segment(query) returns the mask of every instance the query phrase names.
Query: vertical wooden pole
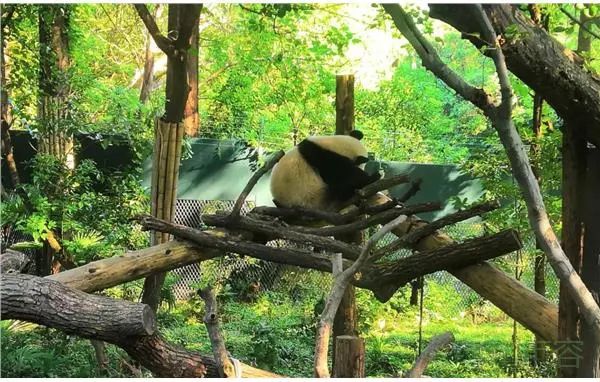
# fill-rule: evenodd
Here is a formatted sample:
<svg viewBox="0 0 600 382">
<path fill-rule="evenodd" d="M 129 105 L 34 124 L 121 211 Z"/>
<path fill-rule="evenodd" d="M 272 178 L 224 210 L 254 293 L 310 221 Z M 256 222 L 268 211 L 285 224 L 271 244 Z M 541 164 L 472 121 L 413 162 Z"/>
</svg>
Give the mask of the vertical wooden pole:
<svg viewBox="0 0 600 382">
<path fill-rule="evenodd" d="M 333 377 L 337 378 L 365 378 L 365 347 L 363 338 L 345 335 L 336 337 L 335 341 L 337 350 L 335 354 L 335 365 Z"/>
<path fill-rule="evenodd" d="M 354 75 L 336 75 L 336 135 L 348 135 L 354 128 Z M 358 332 L 357 327 L 357 312 L 354 286 L 348 285 L 335 316 L 333 326 L 333 338 L 335 339 L 340 336 L 357 336 Z M 358 235 L 354 237 L 337 238 L 349 242 L 360 244 L 362 241 L 362 235 Z M 335 370 L 337 359 L 337 340 L 334 340 L 333 347 L 332 368 Z"/>
<path fill-rule="evenodd" d="M 169 221 L 173 220 L 177 190 L 177 185 L 182 142 L 184 131 L 184 123 L 171 123 L 158 118 L 155 127 L 155 140 L 153 160 L 152 182 L 151 186 L 152 214 L 158 218 Z M 142 302 L 148 304 L 156 311 L 160 302 L 160 289 L 166 276 L 165 271 L 148 277 L 145 281 Z M 163 243 L 169 240 L 169 235 L 164 233 L 156 232 L 152 235 L 153 245 Z"/>
<path fill-rule="evenodd" d="M 354 128 L 354 75 L 336 75 L 336 135 L 348 135 Z"/>
</svg>

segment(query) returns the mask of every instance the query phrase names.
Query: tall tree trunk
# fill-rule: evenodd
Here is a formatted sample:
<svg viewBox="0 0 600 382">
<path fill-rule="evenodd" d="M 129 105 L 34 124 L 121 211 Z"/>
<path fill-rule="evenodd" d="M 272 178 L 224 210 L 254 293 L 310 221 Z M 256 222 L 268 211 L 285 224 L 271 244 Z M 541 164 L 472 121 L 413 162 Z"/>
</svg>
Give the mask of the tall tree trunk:
<svg viewBox="0 0 600 382">
<path fill-rule="evenodd" d="M 584 133 L 587 129 L 587 125 L 580 125 L 567 121 L 564 126 L 562 144 L 563 151 L 562 218 L 563 222 L 562 237 L 564 250 L 576 271 L 581 275 L 583 258 L 583 244 L 585 232 L 584 225 L 585 193 L 586 159 L 586 141 Z M 561 282 L 559 301 L 559 340 L 574 343 L 580 342 L 580 321 L 579 310 L 573 298 L 568 292 L 567 288 Z M 574 377 L 578 374 L 577 366 L 561 360 L 559 355 L 559 374 L 563 377 Z M 577 51 L 580 53 L 589 51 L 591 45 L 589 35 L 580 26 L 578 36 L 578 44 Z M 581 14 L 581 20 L 587 21 L 582 9 Z"/>
<path fill-rule="evenodd" d="M 184 124 L 186 137 L 194 137 L 198 135 L 199 129 L 198 98 L 198 87 L 199 43 L 199 25 L 195 25 L 190 40 L 191 47 L 187 57 L 187 61 L 186 63 L 188 79 L 190 90 L 186 101 L 184 113 Z"/>
<path fill-rule="evenodd" d="M 52 155 L 65 162 L 70 166 L 73 164 L 72 137 L 67 133 L 65 120 L 68 116 L 69 79 L 68 70 L 70 65 L 68 28 L 71 9 L 69 5 L 38 5 L 39 39 L 39 85 L 38 118 L 40 129 L 38 152 Z M 60 238 L 60 234 L 50 231 L 46 240 L 37 263 L 39 275 L 49 275 L 52 271 L 53 258 L 60 246 L 55 238 Z"/>
<path fill-rule="evenodd" d="M 585 226 L 586 232 L 591 233 L 585 235 L 582 277 L 587 286 L 591 291 L 595 298 L 597 303 L 600 303 L 600 234 L 600 200 L 597 198 L 600 193 L 600 152 L 600 148 L 588 148 L 588 169 L 586 179 L 586 193 Z M 579 370 L 578 376 L 589 378 L 600 378 L 600 338 L 594 336 L 594 328 L 585 322 L 581 323 L 581 336 L 583 340 L 583 346 L 582 350 L 583 358 Z"/>
<path fill-rule="evenodd" d="M 155 129 L 155 145 L 153 157 L 152 196 L 152 215 L 169 221 L 173 218 L 183 131 L 183 120 L 185 107 L 189 92 L 186 65 L 188 59 L 191 36 L 197 27 L 202 4 L 187 5 L 183 4 L 168 4 L 168 31 L 175 39 L 167 38 L 161 34 L 155 20 L 144 5 L 136 4 L 135 8 L 159 48 L 167 54 L 167 74 L 165 112 L 163 116 L 157 123 Z M 167 273 L 161 272 L 145 278 L 142 302 L 147 304 L 156 311 L 160 303 L 160 293 Z M 169 235 L 154 233 L 152 243 L 157 244 L 168 241 Z"/>
<path fill-rule="evenodd" d="M 343 335 L 350 336 L 358 336 L 358 315 L 356 303 L 355 288 L 353 285 L 348 285 L 345 290 L 334 318 L 332 331 L 333 335 L 332 348 L 332 369 L 335 369 L 337 346 L 337 342 L 336 338 Z M 354 128 L 354 75 L 336 75 L 336 135 L 348 135 Z M 361 232 L 336 238 L 353 244 L 360 245 L 363 243 L 363 236 Z"/>
<path fill-rule="evenodd" d="M 551 225 L 539 186 L 531 170 L 531 166 L 522 141 L 512 119 L 512 99 L 513 93 L 503 52 L 507 42 L 496 34 L 492 20 L 496 23 L 494 12 L 498 10 L 494 5 L 483 6 L 479 4 L 462 8 L 459 12 L 443 4 L 435 16 L 454 21 L 453 15 L 457 13 L 461 21 L 467 21 L 467 29 L 472 30 L 474 25 L 479 27 L 478 40 L 486 46 L 485 50 L 493 59 L 500 84 L 501 103 L 497 105 L 491 96 L 484 91 L 469 84 L 442 62 L 435 50 L 416 27 L 411 17 L 397 5 L 383 4 L 384 9 L 390 14 L 395 24 L 415 49 L 423 61 L 423 65 L 465 98 L 483 110 L 484 114 L 490 119 L 499 136 L 508 156 L 513 174 L 519 185 L 523 197 L 527 206 L 529 223 L 548 258 L 556 275 L 567 286 L 570 293 L 576 301 L 587 323 L 592 326 L 594 335 L 600 337 L 600 308 L 587 288 L 571 264 L 560 243 Z M 548 59 L 527 57 L 533 66 L 543 66 L 551 64 Z M 501 8 L 502 16 L 508 18 L 513 17 L 519 10 Z M 580 116 L 568 122 L 583 121 L 584 117 Z M 519 23 L 532 23 L 527 18 Z M 432 12 L 439 7 L 431 5 Z M 594 139 L 594 135 L 588 135 L 589 139 Z M 540 31 L 531 30 L 533 34 Z"/>
<path fill-rule="evenodd" d="M 13 148 L 9 130 L 12 124 L 12 120 L 10 110 L 10 106 L 8 98 L 7 83 L 7 77 L 8 77 L 5 53 L 6 41 L 6 25 L 10 23 L 14 12 L 14 5 L 3 5 L 1 9 L 2 21 L 2 29 L 0 32 L 0 114 L 1 154 L 6 161 L 11 178 L 13 188 L 20 184 L 20 179 L 13 153 Z"/>
</svg>

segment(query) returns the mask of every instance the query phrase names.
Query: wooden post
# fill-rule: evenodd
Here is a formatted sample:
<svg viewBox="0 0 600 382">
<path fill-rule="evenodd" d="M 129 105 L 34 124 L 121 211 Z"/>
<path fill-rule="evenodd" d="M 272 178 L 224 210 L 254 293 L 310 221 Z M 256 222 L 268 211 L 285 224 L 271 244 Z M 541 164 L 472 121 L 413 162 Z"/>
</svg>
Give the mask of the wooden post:
<svg viewBox="0 0 600 382">
<path fill-rule="evenodd" d="M 336 75 L 336 135 L 348 135 L 350 131 L 354 130 L 354 75 Z"/>
<path fill-rule="evenodd" d="M 347 335 L 337 336 L 335 342 L 336 346 L 334 376 L 336 378 L 365 378 L 365 350 L 364 339 L 354 336 Z"/>
<path fill-rule="evenodd" d="M 354 75 L 336 75 L 336 135 L 348 135 L 354 128 Z M 335 316 L 333 327 L 333 339 L 342 336 L 358 336 L 357 323 L 357 311 L 354 286 L 348 285 Z M 338 358 L 336 350 L 338 341 L 334 341 L 333 348 L 332 369 L 335 369 L 336 362 Z M 342 238 L 348 242 L 352 242 L 360 244 L 362 241 L 362 234 L 357 237 L 351 238 Z"/>
<path fill-rule="evenodd" d="M 173 220 L 175 204 L 182 138 L 184 133 L 184 123 L 171 123 L 158 118 L 155 125 L 155 143 L 153 157 L 152 184 L 151 191 L 152 216 L 169 221 Z M 155 312 L 160 302 L 160 289 L 167 274 L 162 272 L 149 276 L 145 281 L 142 302 L 148 304 Z M 161 232 L 153 232 L 152 237 L 152 244 L 155 245 L 169 241 L 169 235 Z"/>
</svg>

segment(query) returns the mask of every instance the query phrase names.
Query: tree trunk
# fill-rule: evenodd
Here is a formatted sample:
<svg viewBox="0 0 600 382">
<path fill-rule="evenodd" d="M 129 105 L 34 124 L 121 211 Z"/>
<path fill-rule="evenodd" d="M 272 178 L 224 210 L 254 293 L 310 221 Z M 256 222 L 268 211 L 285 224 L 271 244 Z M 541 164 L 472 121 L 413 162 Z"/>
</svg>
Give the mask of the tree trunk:
<svg viewBox="0 0 600 382">
<path fill-rule="evenodd" d="M 136 10 L 156 43 L 167 55 L 167 71 L 165 112 L 162 118 L 157 121 L 155 132 L 155 144 L 153 156 L 152 203 L 152 215 L 169 220 L 173 219 L 183 134 L 183 123 L 184 111 L 189 92 L 186 67 L 191 36 L 194 30 L 198 28 L 198 19 L 203 4 L 168 4 L 168 25 L 169 35 L 176 36 L 174 40 L 161 35 L 154 19 L 144 5 L 135 4 Z M 166 275 L 165 273 L 158 273 L 147 278 L 144 283 L 142 302 L 147 303 L 156 311 L 160 303 L 160 294 Z M 168 235 L 158 235 L 154 234 L 153 244 L 157 244 L 168 240 Z"/>
<path fill-rule="evenodd" d="M 165 341 L 156 331 L 156 322 L 154 313 L 147 305 L 112 299 L 106 297 L 91 295 L 66 287 L 59 282 L 28 275 L 5 275 L 0 280 L 1 313 L 2 319 L 17 319 L 29 321 L 87 338 L 110 342 L 122 348 L 134 359 L 160 377 L 219 377 L 214 358 L 173 346 Z M 240 363 L 242 377 L 281 377 L 275 374 Z"/>
<path fill-rule="evenodd" d="M 496 33 L 503 36 L 502 50 L 509 70 L 548 102 L 561 118 L 579 128 L 587 126 L 586 138 L 598 147 L 600 146 L 600 82 L 595 80 L 586 70 L 579 65 L 580 60 L 571 52 L 513 6 L 509 4 L 485 4 L 484 8 Z M 483 45 L 484 41 L 478 37 L 482 35 L 482 28 L 477 22 L 475 5 L 443 4 L 430 4 L 430 16 L 448 23 L 463 33 L 463 37 L 468 39 L 480 49 Z M 517 28 L 517 33 L 512 32 L 512 28 Z"/>
<path fill-rule="evenodd" d="M 357 312 L 355 292 L 353 285 L 348 285 L 341 300 L 333 322 L 333 331 L 332 335 L 334 339 L 332 350 L 332 369 L 335 370 L 338 357 L 336 353 L 337 349 L 337 342 L 335 339 L 340 336 L 358 336 Z M 336 135 L 348 135 L 354 128 L 354 75 L 336 75 Z M 361 245 L 363 241 L 362 231 L 355 234 L 337 238 L 353 244 Z"/>
<path fill-rule="evenodd" d="M 335 359 L 333 370 L 335 370 L 333 374 L 335 378 L 365 378 L 365 348 L 364 339 L 355 336 L 343 335 L 342 336 L 334 337 L 336 346 Z"/>
<path fill-rule="evenodd" d="M 354 75 L 336 75 L 336 135 L 348 135 L 354 128 Z"/>
<path fill-rule="evenodd" d="M 0 153 L 6 161 L 11 178 L 13 188 L 17 187 L 20 183 L 20 179 L 14 157 L 12 144 L 9 130 L 11 126 L 12 122 L 8 97 L 7 84 L 7 69 L 5 53 L 6 41 L 6 35 L 5 31 L 6 25 L 12 17 L 15 8 L 6 9 L 7 5 L 2 5 L 2 29 L 0 32 L 0 125 L 1 145 L 2 149 Z M 7 13 L 5 14 L 5 9 Z"/>
<path fill-rule="evenodd" d="M 199 43 L 199 26 L 196 24 L 190 38 L 191 47 L 187 57 L 186 67 L 190 91 L 187 97 L 184 113 L 184 124 L 186 137 L 197 137 L 199 130 L 198 99 L 198 87 Z"/>
<path fill-rule="evenodd" d="M 583 264 L 582 275 L 584 282 L 594 295 L 596 302 L 600 303 L 600 234 L 600 200 L 597 198 L 600 193 L 600 152 L 600 148 L 588 148 L 588 167 L 587 171 L 585 192 L 586 202 L 586 207 L 584 215 L 586 232 L 591 233 L 585 235 Z M 594 328 L 582 320 L 581 327 L 581 336 L 583 340 L 583 346 L 582 350 L 583 358 L 579 368 L 578 376 L 588 378 L 600 378 L 600 336 L 594 337 Z"/>
<path fill-rule="evenodd" d="M 156 320 L 154 315 L 147 305 L 112 299 L 106 297 L 87 294 L 67 287 L 58 282 L 35 276 L 21 274 L 17 275 L 9 274 L 3 274 L 0 283 L 0 291 L 2 298 L 1 311 L 3 319 L 20 319 L 56 328 L 70 334 L 75 334 L 82 337 L 115 343 L 130 337 L 152 335 L 156 329 Z"/>
<path fill-rule="evenodd" d="M 522 141 L 512 120 L 512 89 L 505 60 L 500 42 L 507 42 L 498 38 L 488 16 L 481 5 L 475 5 L 470 8 L 463 8 L 471 23 L 482 27 L 478 37 L 486 46 L 486 52 L 493 58 L 500 85 L 501 103 L 496 105 L 489 94 L 467 83 L 443 63 L 433 48 L 421 34 L 407 14 L 399 6 L 383 5 L 392 17 L 396 25 L 405 35 L 422 59 L 425 66 L 462 96 L 481 109 L 491 121 L 506 151 L 513 174 L 518 184 L 527 207 L 529 223 L 547 256 L 557 276 L 568 288 L 586 320 L 600 336 L 600 308 L 568 260 L 550 223 L 540 190 L 534 176 Z M 547 60 L 531 63 L 547 65 Z M 523 21 L 531 23 L 527 18 Z"/>
<path fill-rule="evenodd" d="M 583 202 L 586 161 L 585 141 L 581 135 L 581 129 L 566 122 L 563 134 L 563 171 L 562 192 L 563 196 L 562 211 L 563 226 L 562 231 L 562 245 L 575 271 L 580 274 L 581 270 L 583 254 Z M 579 310 L 573 297 L 569 292 L 567 287 L 561 281 L 559 304 L 559 340 L 574 343 L 579 342 Z M 559 361 L 559 369 L 561 377 L 575 377 L 578 369 L 567 362 Z"/>
<path fill-rule="evenodd" d="M 152 174 L 152 215 L 171 222 L 175 214 L 175 207 L 181 150 L 184 129 L 182 123 L 168 123 L 161 119 L 157 119 L 155 129 L 155 147 Z M 160 303 L 160 292 L 167 274 L 162 272 L 150 276 L 145 280 L 142 298 L 142 302 L 148 304 L 156 311 Z M 155 232 L 152 236 L 152 244 L 166 243 L 169 239 L 169 235 Z"/>
<path fill-rule="evenodd" d="M 563 159 L 562 164 L 563 175 L 562 184 L 562 218 L 563 222 L 562 237 L 562 245 L 575 271 L 580 274 L 582 269 L 584 236 L 586 231 L 583 225 L 584 220 L 585 200 L 586 150 L 587 144 L 585 138 L 586 125 L 578 126 L 566 121 L 563 129 L 562 152 Z M 559 300 L 559 341 L 576 343 L 580 341 L 580 323 L 579 310 L 575 301 L 566 288 L 561 282 Z M 575 377 L 578 372 L 578 367 L 562 361 L 559 353 L 559 374 L 563 377 Z M 577 51 L 581 53 L 587 51 L 591 48 L 589 35 L 580 27 L 578 37 L 578 46 Z M 587 20 L 582 9 L 581 14 L 581 20 Z"/>
<path fill-rule="evenodd" d="M 140 93 L 140 103 L 145 104 L 149 98 L 151 90 L 153 85 L 154 75 L 153 76 L 154 68 L 154 56 L 152 50 L 152 45 L 153 41 L 150 33 L 146 31 L 145 58 L 142 79 L 142 83 Z M 161 5 L 158 3 L 157 7 Z"/>
<path fill-rule="evenodd" d="M 66 161 L 68 153 L 72 158 L 72 137 L 66 135 L 64 119 L 68 116 L 69 87 L 68 70 L 70 65 L 69 50 L 69 40 L 68 33 L 71 9 L 69 5 L 38 5 L 39 17 L 39 42 L 40 64 L 39 79 L 40 95 L 38 113 L 38 117 L 40 121 L 40 151 Z"/>
</svg>

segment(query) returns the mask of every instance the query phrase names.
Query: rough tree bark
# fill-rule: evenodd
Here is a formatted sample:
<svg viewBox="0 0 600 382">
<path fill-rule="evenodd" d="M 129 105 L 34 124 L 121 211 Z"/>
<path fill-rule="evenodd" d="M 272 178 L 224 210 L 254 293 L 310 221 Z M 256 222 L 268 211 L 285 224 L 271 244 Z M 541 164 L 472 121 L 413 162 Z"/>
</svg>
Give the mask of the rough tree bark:
<svg viewBox="0 0 600 382">
<path fill-rule="evenodd" d="M 153 312 L 147 305 L 112 299 L 102 296 L 90 295 L 74 289 L 69 288 L 59 282 L 24 274 L 3 274 L 0 283 L 1 307 L 2 319 L 20 319 L 56 328 L 70 334 L 75 334 L 82 337 L 115 343 L 130 337 L 152 335 L 156 329 L 156 320 Z"/>
<path fill-rule="evenodd" d="M 130 356 L 159 377 L 219 377 L 217 366 L 212 357 L 189 351 L 169 344 L 156 331 L 156 322 L 154 312 L 147 305 L 91 295 L 67 287 L 56 281 L 29 275 L 3 275 L 0 281 L 0 295 L 2 299 L 1 313 L 2 319 L 19 319 L 37 323 L 83 337 L 110 342 L 124 349 Z M 263 377 L 281 377 L 275 374 L 240 363 L 242 376 L 258 378 Z"/>
<path fill-rule="evenodd" d="M 471 86 L 445 65 L 427 40 L 423 37 L 407 14 L 398 5 L 383 5 L 398 28 L 409 41 L 423 61 L 423 65 L 466 99 L 481 109 L 493 124 L 507 153 L 513 173 L 519 185 L 528 209 L 529 222 L 536 236 L 549 259 L 558 278 L 567 285 L 571 294 L 575 299 L 586 320 L 596 331 L 600 337 L 600 309 L 577 273 L 573 268 L 563 250 L 550 224 L 539 188 L 534 176 L 522 142 L 512 121 L 511 114 L 512 91 L 508 77 L 508 72 L 502 51 L 499 47 L 499 42 L 487 16 L 480 4 L 474 6 L 469 14 L 471 22 L 480 26 L 481 32 L 479 39 L 488 44 L 500 82 L 502 101 L 497 107 L 489 95 L 482 90 Z M 532 22 L 526 18 L 525 22 Z M 548 78 L 543 79 L 548 83 Z"/>
</svg>

